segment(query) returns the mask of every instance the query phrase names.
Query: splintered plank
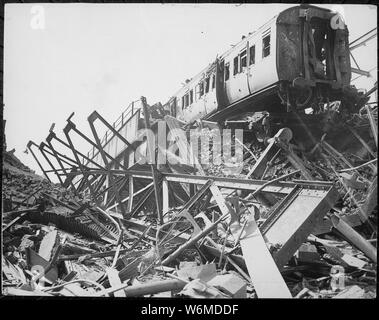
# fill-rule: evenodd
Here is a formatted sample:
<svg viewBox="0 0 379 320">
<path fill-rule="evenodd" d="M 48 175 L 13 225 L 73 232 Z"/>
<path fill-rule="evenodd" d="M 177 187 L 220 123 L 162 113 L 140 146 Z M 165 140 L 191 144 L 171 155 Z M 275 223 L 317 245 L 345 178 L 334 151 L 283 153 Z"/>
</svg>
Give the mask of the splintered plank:
<svg viewBox="0 0 379 320">
<path fill-rule="evenodd" d="M 107 268 L 106 271 L 108 278 L 110 284 L 112 288 L 114 287 L 118 287 L 122 285 L 122 283 L 121 281 L 117 270 L 113 268 Z M 125 292 L 122 290 L 118 290 L 113 293 L 115 297 L 126 297 Z"/>
<path fill-rule="evenodd" d="M 53 250 L 57 242 L 57 238 L 58 234 L 57 230 L 53 230 L 46 235 L 45 236 L 42 240 L 40 246 L 38 254 L 44 259 L 48 261 L 49 261 L 52 255 Z"/>
<path fill-rule="evenodd" d="M 250 217 L 245 227 L 245 234 L 240 241 L 240 243 L 247 268 L 255 290 L 257 294 L 258 298 L 293 298 L 282 276 L 267 247 L 264 239 L 253 217 Z"/>
</svg>

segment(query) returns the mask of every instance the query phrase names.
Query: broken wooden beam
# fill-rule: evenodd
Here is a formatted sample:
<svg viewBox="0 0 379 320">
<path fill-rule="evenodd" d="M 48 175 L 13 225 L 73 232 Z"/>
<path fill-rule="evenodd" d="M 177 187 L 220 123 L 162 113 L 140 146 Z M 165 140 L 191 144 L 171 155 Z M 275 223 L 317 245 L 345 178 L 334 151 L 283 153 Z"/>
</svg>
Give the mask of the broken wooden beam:
<svg viewBox="0 0 379 320">
<path fill-rule="evenodd" d="M 243 238 L 240 241 L 241 246 L 246 265 L 255 290 L 257 294 L 258 298 L 293 298 L 275 263 L 271 254 L 266 245 L 266 243 L 253 217 L 250 216 L 244 232 Z"/>
<path fill-rule="evenodd" d="M 161 292 L 179 290 L 183 289 L 186 284 L 183 280 L 171 279 L 173 280 L 166 280 L 150 282 L 131 286 L 126 287 L 123 291 L 127 297 L 135 297 L 147 295 L 150 295 Z"/>
<path fill-rule="evenodd" d="M 377 249 L 370 243 L 365 239 L 356 231 L 344 221 L 336 215 L 332 215 L 331 220 L 334 227 L 352 244 L 361 251 L 369 258 L 374 262 L 377 263 Z"/>
</svg>

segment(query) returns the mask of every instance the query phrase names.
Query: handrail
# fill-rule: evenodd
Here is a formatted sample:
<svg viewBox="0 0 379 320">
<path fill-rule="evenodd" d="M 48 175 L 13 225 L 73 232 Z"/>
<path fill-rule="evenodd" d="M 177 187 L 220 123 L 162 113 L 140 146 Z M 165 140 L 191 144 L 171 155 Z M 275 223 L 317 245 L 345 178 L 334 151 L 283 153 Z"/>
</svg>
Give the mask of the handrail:
<svg viewBox="0 0 379 320">
<path fill-rule="evenodd" d="M 133 114 L 134 116 L 134 110 L 138 108 L 136 108 L 135 103 L 142 101 L 139 98 L 138 100 L 132 101 L 125 109 L 117 119 L 113 123 L 113 128 L 118 131 L 127 121 Z M 109 128 L 105 133 L 103 137 L 100 141 L 102 142 L 100 142 L 103 147 L 107 144 L 108 140 L 108 136 L 113 137 L 110 133 L 112 132 Z M 93 158 L 95 154 L 95 147 L 91 147 L 93 148 L 89 151 L 87 153 L 88 158 Z M 141 106 L 138 109 L 139 109 L 143 106 Z"/>
</svg>

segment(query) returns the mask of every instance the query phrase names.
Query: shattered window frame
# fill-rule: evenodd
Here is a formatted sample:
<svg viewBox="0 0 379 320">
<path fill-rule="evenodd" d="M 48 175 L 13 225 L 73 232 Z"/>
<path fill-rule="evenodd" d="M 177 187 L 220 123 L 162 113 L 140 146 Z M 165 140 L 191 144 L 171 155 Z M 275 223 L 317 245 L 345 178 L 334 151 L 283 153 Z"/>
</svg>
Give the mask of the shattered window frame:
<svg viewBox="0 0 379 320">
<path fill-rule="evenodd" d="M 243 72 L 244 69 L 242 69 L 247 67 L 247 50 L 245 49 L 240 53 L 239 58 L 240 56 L 240 72 Z"/>
<path fill-rule="evenodd" d="M 237 56 L 233 59 L 233 74 L 234 76 L 239 73 L 239 55 Z"/>
<path fill-rule="evenodd" d="M 225 64 L 224 69 L 224 80 L 225 82 L 229 80 L 230 76 L 230 64 L 229 62 Z"/>
<path fill-rule="evenodd" d="M 202 97 L 204 94 L 204 84 L 202 80 L 199 84 L 199 97 Z"/>
<path fill-rule="evenodd" d="M 265 32 L 262 37 L 262 58 L 265 58 L 269 56 L 271 52 L 271 35 L 270 31 L 266 32 Z M 268 38 L 268 42 L 267 40 Z"/>
<path fill-rule="evenodd" d="M 253 45 L 249 48 L 249 55 L 250 53 L 249 61 L 249 65 L 254 65 L 255 63 L 255 44 Z"/>
<path fill-rule="evenodd" d="M 208 76 L 205 80 L 205 93 L 208 93 L 209 92 L 210 84 L 210 76 Z"/>
</svg>

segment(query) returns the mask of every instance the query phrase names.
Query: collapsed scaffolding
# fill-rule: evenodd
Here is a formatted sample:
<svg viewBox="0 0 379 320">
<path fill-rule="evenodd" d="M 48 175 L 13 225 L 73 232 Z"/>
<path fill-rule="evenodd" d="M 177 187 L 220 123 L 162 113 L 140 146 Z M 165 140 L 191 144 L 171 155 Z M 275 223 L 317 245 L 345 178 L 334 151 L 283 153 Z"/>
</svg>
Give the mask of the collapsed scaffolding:
<svg viewBox="0 0 379 320">
<path fill-rule="evenodd" d="M 281 275 L 289 268 L 287 264 L 305 242 L 321 243 L 326 241 L 315 236 L 334 228 L 373 263 L 377 262 L 376 248 L 352 228 L 364 224 L 372 229 L 372 238 L 376 237 L 376 229 L 368 217 L 378 203 L 373 195 L 377 187 L 375 153 L 353 127 L 348 127 L 373 159 L 356 167 L 322 137 L 310 153 L 327 154 L 330 167 L 355 202 L 351 186 L 362 181 L 370 186 L 369 196 L 363 204 L 359 203 L 354 215 L 344 215 L 335 206 L 341 195 L 332 182 L 315 179 L 317 171 L 294 151 L 295 145 L 291 143 L 292 131 L 288 128 L 281 128 L 274 137 L 268 140 L 266 148 L 258 157 L 241 141 L 235 139 L 254 159 L 254 164 L 245 176 L 239 178 L 211 175 L 207 175 L 194 152 L 192 142 L 175 135 L 166 141 L 171 146 L 176 144 L 177 154 L 149 145 L 149 139 L 144 139 L 139 128 L 150 129 L 156 134 L 159 128 L 163 126 L 171 132 L 188 131 L 188 126 L 167 114 L 161 105 L 149 106 L 143 96 L 138 102 L 132 103 L 113 126 L 95 111 L 88 118 L 93 140 L 79 130 L 70 115 L 63 131 L 66 141 L 57 137 L 52 126 L 45 143 L 38 145 L 30 140 L 28 147 L 48 181 L 51 173 L 56 175 L 61 185 L 78 195 L 86 195 L 89 200 L 69 204 L 54 198 L 57 202 L 71 210 L 72 225 L 86 229 L 83 233 L 115 245 L 113 265 L 118 261 L 118 255 L 131 251 L 140 241 L 147 241 L 153 244 L 153 258 L 138 271 L 143 275 L 156 266 L 163 268 L 176 263 L 179 256 L 189 249 L 195 248 L 204 261 L 209 261 L 209 255 L 218 262 L 218 267 L 230 265 L 254 288 L 256 296 L 260 298 L 293 297 Z M 280 154 L 292 166 L 288 173 L 270 180 L 264 180 Z M 158 165 L 153 162 L 138 161 L 139 150 L 145 150 L 152 160 L 161 151 L 168 157 L 174 158 L 177 164 Z M 141 258 L 136 258 L 117 273 L 120 281 L 124 281 L 134 274 L 141 262 Z M 364 110 L 377 147 L 377 123 L 371 107 L 367 106 Z M 89 143 L 94 148 L 88 153 L 83 155 L 73 143 L 73 134 Z M 359 168 L 368 168 L 373 171 L 375 179 L 371 182 L 359 172 Z M 101 122 L 109 130 L 101 141 L 95 121 Z M 73 158 L 57 151 L 52 142 L 58 143 L 72 152 Z M 48 170 L 43 167 L 33 148 L 37 149 L 49 165 Z M 208 127 L 215 128 L 218 123 L 200 122 L 200 128 Z M 332 160 L 341 165 L 342 169 L 336 170 Z M 126 286 L 120 285 L 116 291 L 123 290 Z M 131 247 L 126 239 L 134 239 Z M 58 222 L 59 218 L 51 216 L 52 221 Z M 183 155 L 191 159 L 190 166 Z M 180 278 L 181 284 L 188 280 Z M 59 166 L 53 165 L 53 158 Z"/>
<path fill-rule="evenodd" d="M 234 163 L 225 171 L 200 165 L 191 140 L 175 135 L 166 143 L 177 146 L 177 153 L 155 148 L 137 129 L 151 129 L 155 135 L 161 125 L 166 130 L 187 132 L 191 127 L 169 116 L 168 108 L 159 104 L 148 106 L 144 97 L 130 104 L 114 124 L 109 124 L 96 110 L 87 118 L 93 138 L 80 131 L 70 115 L 63 131 L 65 139 L 57 137 L 52 124 L 45 142 L 37 144 L 30 140 L 27 146 L 47 180 L 54 173 L 63 189 L 45 181 L 34 182 L 6 171 L 3 181 L 11 189 L 14 180 L 29 187 L 21 200 L 3 195 L 3 233 L 6 255 L 1 262 L 9 293 L 15 295 L 114 296 L 118 297 L 152 295 L 173 291 L 191 297 L 206 297 L 313 298 L 324 297 L 345 298 L 365 296 L 358 284 L 369 283 L 376 285 L 377 252 L 375 247 L 377 232 L 377 101 L 369 103 L 364 100 L 377 90 L 377 83 L 359 99 L 366 105 L 333 134 L 323 134 L 315 140 L 313 136 L 300 137 L 297 131 L 281 127 L 266 143 L 264 150 L 257 150 L 253 145 L 235 138 L 234 149 L 238 143 L 246 152 L 243 174 L 233 174 Z M 335 287 L 331 271 L 340 270 L 344 266 L 351 284 L 344 288 Z M 79 272 L 79 267 L 89 261 L 96 261 L 100 264 L 98 259 L 106 259 L 105 272 Z M 139 159 L 141 149 L 152 158 L 160 153 L 175 161 L 159 165 Z M 341 150 L 342 138 L 350 137 L 349 143 L 360 145 L 359 152 L 347 158 Z M 351 52 L 377 36 L 375 28 L 349 44 Z M 164 274 L 164 280 L 141 283 L 137 280 L 155 271 Z M 202 128 L 219 129 L 219 124 L 209 121 L 198 121 L 199 136 L 205 134 Z M 75 142 L 74 135 L 92 146 L 86 155 Z M 23 235 L 19 250 L 9 245 L 17 242 L 18 227 L 31 233 Z M 359 76 L 369 76 L 371 71 L 362 70 L 351 53 L 356 68 L 350 69 Z M 19 165 L 10 151 L 3 154 L 9 163 Z M 95 122 L 103 124 L 108 129 L 102 139 Z M 249 121 L 232 121 L 228 125 L 249 127 Z M 42 238 L 37 254 L 34 250 L 34 238 Z M 312 142 L 311 151 L 301 145 L 308 137 Z M 346 241 L 344 246 L 329 235 L 334 233 Z M 63 264 L 65 272 L 58 277 L 58 267 Z M 33 235 L 35 224 L 44 226 Z M 201 263 L 195 263 L 192 250 L 199 258 Z M 329 115 L 321 115 L 328 124 Z M 36 271 L 35 266 L 43 266 L 43 270 Z M 352 245 L 352 250 L 346 250 L 346 244 Z M 48 167 L 42 165 L 41 155 Z M 313 118 L 307 125 L 319 120 Z M 27 263 L 20 257 L 26 255 Z M 48 283 L 44 288 L 42 280 Z"/>
</svg>

